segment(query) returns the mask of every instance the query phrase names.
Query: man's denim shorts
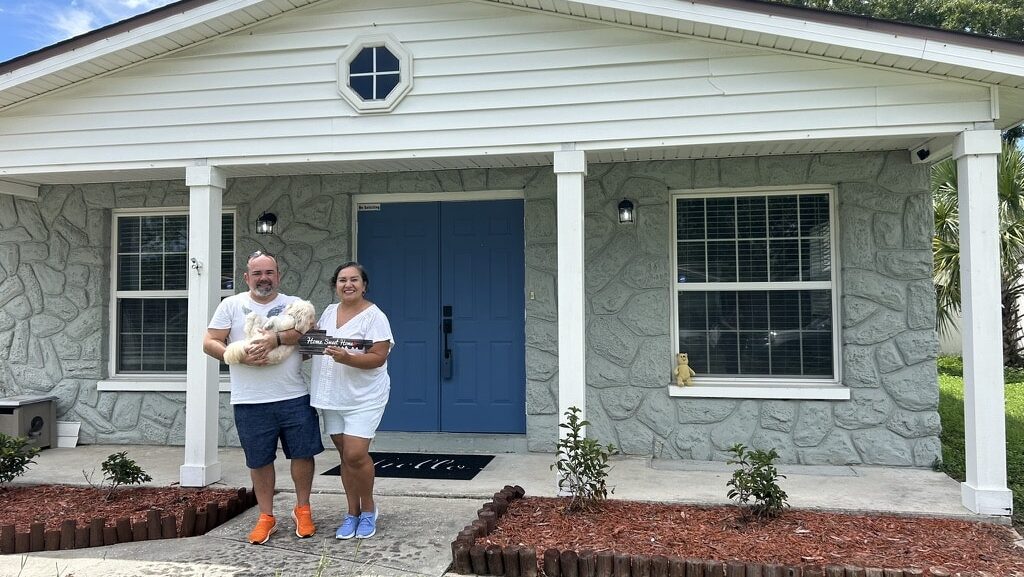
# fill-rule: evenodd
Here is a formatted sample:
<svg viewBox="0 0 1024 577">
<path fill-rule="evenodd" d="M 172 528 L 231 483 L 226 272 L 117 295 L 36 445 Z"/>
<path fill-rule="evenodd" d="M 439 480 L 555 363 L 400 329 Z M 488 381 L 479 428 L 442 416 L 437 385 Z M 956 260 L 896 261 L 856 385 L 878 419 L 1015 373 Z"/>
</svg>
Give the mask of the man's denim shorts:
<svg viewBox="0 0 1024 577">
<path fill-rule="evenodd" d="M 279 440 L 287 459 L 311 458 L 324 450 L 320 432 L 319 419 L 316 410 L 310 406 L 310 396 L 306 395 L 298 398 L 266 403 L 233 405 L 236 428 L 240 442 L 246 457 L 246 465 L 251 469 L 257 469 L 275 462 Z"/>
</svg>

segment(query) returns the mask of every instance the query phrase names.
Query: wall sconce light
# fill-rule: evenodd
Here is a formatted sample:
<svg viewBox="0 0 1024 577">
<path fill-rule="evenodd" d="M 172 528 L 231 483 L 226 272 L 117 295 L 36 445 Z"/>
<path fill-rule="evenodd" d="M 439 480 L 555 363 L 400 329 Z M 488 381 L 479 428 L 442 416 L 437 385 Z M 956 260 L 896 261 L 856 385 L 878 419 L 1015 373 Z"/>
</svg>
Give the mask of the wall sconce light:
<svg viewBox="0 0 1024 577">
<path fill-rule="evenodd" d="M 265 212 L 264 210 L 256 220 L 256 232 L 259 234 L 274 234 L 274 228 L 277 222 L 277 217 L 272 213 Z"/>
<path fill-rule="evenodd" d="M 632 202 L 624 198 L 618 205 L 618 217 L 619 223 L 633 223 L 635 218 L 634 206 Z"/>
</svg>

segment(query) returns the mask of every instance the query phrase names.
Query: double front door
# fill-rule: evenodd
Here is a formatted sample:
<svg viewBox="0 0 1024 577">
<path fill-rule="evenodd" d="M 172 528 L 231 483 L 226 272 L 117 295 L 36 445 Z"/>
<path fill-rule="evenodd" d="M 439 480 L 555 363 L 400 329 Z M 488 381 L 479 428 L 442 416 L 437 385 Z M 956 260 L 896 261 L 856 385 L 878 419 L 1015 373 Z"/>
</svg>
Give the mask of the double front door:
<svg viewBox="0 0 1024 577">
<path fill-rule="evenodd" d="M 525 433 L 525 374 L 523 200 L 499 200 L 495 201 L 366 203 L 358 204 L 358 259 L 366 268 L 370 278 L 367 298 L 379 305 L 389 319 L 397 342 L 388 362 L 392 388 L 390 400 L 380 428 L 393 431 Z"/>
</svg>

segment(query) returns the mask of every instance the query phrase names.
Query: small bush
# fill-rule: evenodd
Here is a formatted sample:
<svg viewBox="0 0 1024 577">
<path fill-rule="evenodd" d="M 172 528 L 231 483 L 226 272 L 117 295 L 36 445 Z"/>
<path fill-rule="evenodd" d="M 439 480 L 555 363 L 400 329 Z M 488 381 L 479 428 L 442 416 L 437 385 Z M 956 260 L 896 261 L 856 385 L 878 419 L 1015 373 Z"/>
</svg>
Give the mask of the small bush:
<svg viewBox="0 0 1024 577">
<path fill-rule="evenodd" d="M 777 517 L 787 505 L 788 494 L 777 484 L 777 480 L 786 476 L 779 474 L 773 463 L 779 457 L 774 448 L 767 452 L 761 450 L 747 451 L 743 444 L 735 444 L 728 450 L 735 455 L 735 459 L 728 460 L 728 464 L 737 464 L 741 467 L 735 471 L 726 485 L 732 488 L 727 491 L 727 497 L 736 501 L 744 518 L 747 519 L 752 515 L 759 519 Z M 753 498 L 753 505 L 749 504 Z"/>
<path fill-rule="evenodd" d="M 561 491 L 567 492 L 572 496 L 566 512 L 597 509 L 608 494 L 606 483 L 609 456 L 619 453 L 613 444 L 603 446 L 595 440 L 581 435 L 581 430 L 591 423 L 579 418 L 580 409 L 572 406 L 564 413 L 566 421 L 558 426 L 569 431 L 567 436 L 558 442 L 557 461 L 551 468 L 559 472 L 558 486 Z"/>
<path fill-rule="evenodd" d="M 0 483 L 7 483 L 24 474 L 28 466 L 35 463 L 34 458 L 40 453 L 38 448 L 30 446 L 27 438 L 15 437 L 0 433 Z"/>
<path fill-rule="evenodd" d="M 109 455 L 107 459 L 100 465 L 104 475 L 104 479 L 110 486 L 107 496 L 108 500 L 112 499 L 116 488 L 122 485 L 140 484 L 146 482 L 152 481 L 152 477 L 148 474 L 132 459 L 126 456 L 126 451 Z"/>
</svg>

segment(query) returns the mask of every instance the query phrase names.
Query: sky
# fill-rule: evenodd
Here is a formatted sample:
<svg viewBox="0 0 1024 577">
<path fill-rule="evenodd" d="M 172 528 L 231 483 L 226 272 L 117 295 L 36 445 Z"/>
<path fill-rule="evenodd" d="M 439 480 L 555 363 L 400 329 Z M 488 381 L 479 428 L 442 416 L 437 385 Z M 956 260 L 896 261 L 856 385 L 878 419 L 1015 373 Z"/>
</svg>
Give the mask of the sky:
<svg viewBox="0 0 1024 577">
<path fill-rule="evenodd" d="M 0 0 L 0 63 L 67 39 L 170 3 L 175 0 Z"/>
</svg>

